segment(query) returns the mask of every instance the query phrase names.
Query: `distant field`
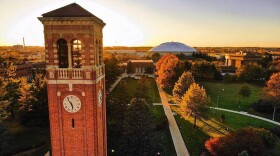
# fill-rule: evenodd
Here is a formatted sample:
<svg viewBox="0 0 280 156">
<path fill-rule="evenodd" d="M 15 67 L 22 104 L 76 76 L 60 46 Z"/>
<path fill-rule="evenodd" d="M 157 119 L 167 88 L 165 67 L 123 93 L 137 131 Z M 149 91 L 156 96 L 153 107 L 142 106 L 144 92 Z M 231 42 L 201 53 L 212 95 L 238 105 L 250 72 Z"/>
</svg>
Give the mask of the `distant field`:
<svg viewBox="0 0 280 156">
<path fill-rule="evenodd" d="M 243 97 L 239 95 L 239 91 L 245 83 L 233 83 L 213 82 L 200 82 L 199 84 L 205 88 L 208 95 L 211 99 L 214 107 L 219 106 L 217 107 L 223 108 L 240 111 L 248 111 L 251 107 L 252 104 L 260 99 L 260 94 L 262 90 L 262 87 L 250 84 L 246 84 L 249 86 L 251 93 L 250 97 L 246 98 L 243 98 Z M 218 96 L 219 96 L 219 100 L 218 100 Z M 218 102 L 218 104 L 217 105 L 217 100 Z"/>
</svg>

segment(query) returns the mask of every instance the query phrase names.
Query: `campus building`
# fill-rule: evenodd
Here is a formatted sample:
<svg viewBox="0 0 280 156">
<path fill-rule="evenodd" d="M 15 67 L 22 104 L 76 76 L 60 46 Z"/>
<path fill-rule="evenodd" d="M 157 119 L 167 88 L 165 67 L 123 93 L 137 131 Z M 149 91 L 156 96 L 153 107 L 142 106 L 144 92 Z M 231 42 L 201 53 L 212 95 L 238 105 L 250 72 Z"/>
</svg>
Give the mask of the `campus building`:
<svg viewBox="0 0 280 156">
<path fill-rule="evenodd" d="M 159 53 L 160 55 L 164 55 L 169 53 L 176 54 L 185 54 L 186 56 L 190 56 L 195 52 L 197 51 L 193 48 L 182 43 L 178 42 L 165 42 L 167 43 L 163 43 L 158 46 L 157 46 L 153 48 L 149 51 L 149 55 L 152 55 L 154 53 Z"/>
<path fill-rule="evenodd" d="M 233 54 L 226 54 L 225 57 L 225 65 L 230 66 L 236 67 L 237 69 L 238 70 L 242 68 L 242 66 L 250 63 L 258 63 L 258 61 L 259 61 L 261 57 L 260 56 L 247 53 L 245 53 L 239 52 L 241 53 Z"/>
<path fill-rule="evenodd" d="M 155 71 L 155 66 L 153 62 L 153 60 L 129 60 L 124 68 L 126 68 L 125 72 L 130 73 L 144 73 L 153 74 Z"/>
</svg>

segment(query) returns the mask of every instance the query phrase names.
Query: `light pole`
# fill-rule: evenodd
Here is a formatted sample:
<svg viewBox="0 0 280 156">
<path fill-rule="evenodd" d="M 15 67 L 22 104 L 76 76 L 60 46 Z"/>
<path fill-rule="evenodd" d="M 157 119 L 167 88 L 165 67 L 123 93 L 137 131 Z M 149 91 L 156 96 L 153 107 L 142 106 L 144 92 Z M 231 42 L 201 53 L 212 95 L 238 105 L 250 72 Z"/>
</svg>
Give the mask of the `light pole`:
<svg viewBox="0 0 280 156">
<path fill-rule="evenodd" d="M 219 96 L 217 96 L 217 107 L 218 109 L 219 97 Z"/>
<path fill-rule="evenodd" d="M 273 116 L 273 120 L 272 118 L 273 122 L 275 119 L 276 107 L 274 107 Z"/>
</svg>

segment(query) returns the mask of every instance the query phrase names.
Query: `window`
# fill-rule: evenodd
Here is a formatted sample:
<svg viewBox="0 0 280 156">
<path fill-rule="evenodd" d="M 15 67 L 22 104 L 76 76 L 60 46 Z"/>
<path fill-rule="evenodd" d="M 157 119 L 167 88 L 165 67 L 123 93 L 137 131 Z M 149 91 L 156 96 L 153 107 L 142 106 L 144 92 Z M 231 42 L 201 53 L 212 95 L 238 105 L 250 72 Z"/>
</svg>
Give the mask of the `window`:
<svg viewBox="0 0 280 156">
<path fill-rule="evenodd" d="M 75 128 L 75 122 L 73 118 L 72 121 L 72 128 Z"/>
<path fill-rule="evenodd" d="M 68 68 L 68 50 L 67 41 L 64 39 L 59 39 L 57 42 L 58 53 L 59 61 L 59 68 Z"/>
<path fill-rule="evenodd" d="M 76 39 L 72 41 L 72 58 L 73 68 L 81 68 L 82 65 L 81 62 L 82 61 L 81 54 L 82 45 L 80 40 Z"/>
</svg>

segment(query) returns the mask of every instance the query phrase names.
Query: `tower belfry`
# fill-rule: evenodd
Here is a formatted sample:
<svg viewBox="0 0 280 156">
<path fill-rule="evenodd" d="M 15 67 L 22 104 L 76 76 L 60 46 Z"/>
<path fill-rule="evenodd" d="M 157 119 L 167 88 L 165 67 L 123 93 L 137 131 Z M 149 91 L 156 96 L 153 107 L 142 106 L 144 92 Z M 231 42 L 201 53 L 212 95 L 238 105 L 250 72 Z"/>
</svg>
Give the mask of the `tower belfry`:
<svg viewBox="0 0 280 156">
<path fill-rule="evenodd" d="M 105 69 L 103 61 L 103 35 L 102 31 L 105 24 L 102 20 L 75 3 L 73 3 L 44 14 L 38 18 L 44 26 L 45 47 L 46 57 L 47 84 L 48 92 L 50 124 L 52 154 L 56 156 L 82 156 L 86 155 L 99 156 L 107 156 L 106 131 L 106 115 L 105 92 Z"/>
</svg>

